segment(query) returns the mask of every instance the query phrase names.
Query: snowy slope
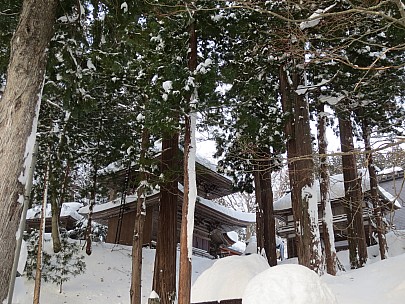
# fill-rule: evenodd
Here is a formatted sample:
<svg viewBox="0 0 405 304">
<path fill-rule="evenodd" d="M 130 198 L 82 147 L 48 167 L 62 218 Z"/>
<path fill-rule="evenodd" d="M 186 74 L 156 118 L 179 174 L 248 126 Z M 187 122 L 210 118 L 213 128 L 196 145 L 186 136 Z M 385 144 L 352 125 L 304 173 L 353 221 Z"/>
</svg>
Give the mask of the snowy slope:
<svg viewBox="0 0 405 304">
<path fill-rule="evenodd" d="M 403 275 L 405 267 L 405 231 L 392 233 L 387 236 L 390 258 L 384 261 L 379 260 L 377 247 L 368 248 L 370 259 L 366 267 L 356 270 L 349 270 L 347 266 L 349 264 L 347 252 L 339 252 L 339 259 L 348 270 L 335 277 L 324 275 L 321 279 L 323 283 L 319 286 L 325 283 L 336 297 L 337 303 L 346 304 L 374 304 L 380 303 L 389 304 L 404 303 L 405 295 L 405 276 Z M 95 244 L 92 256 L 86 258 L 87 268 L 86 273 L 64 284 L 62 295 L 58 293 L 58 287 L 48 283 L 43 283 L 41 291 L 41 303 L 52 304 L 66 303 L 71 304 L 93 303 L 104 304 L 129 303 L 130 267 L 130 247 L 126 246 L 106 244 Z M 218 286 L 228 294 L 240 297 L 247 284 L 246 276 L 254 277 L 255 272 L 256 274 L 269 268 L 261 263 L 261 259 L 257 259 L 247 256 L 239 257 L 236 267 L 234 257 L 225 258 L 214 264 L 215 260 L 193 257 L 193 283 L 207 269 L 214 265 L 210 270 L 210 274 L 205 275 L 213 286 Z M 154 250 L 144 248 L 142 296 L 144 304 L 151 291 L 151 284 L 153 268 Z M 20 279 L 17 283 L 16 291 L 18 300 L 12 303 L 32 303 L 33 283 Z M 197 284 L 193 291 L 212 299 L 218 295 L 215 288 L 200 290 Z M 306 292 L 299 283 L 286 284 L 290 293 Z M 277 280 L 287 280 L 289 271 L 283 272 L 281 267 L 275 272 Z M 220 279 L 224 277 L 223 269 L 227 269 L 226 276 L 232 279 L 231 283 L 226 284 Z M 284 260 L 282 264 L 296 263 L 296 259 Z M 260 290 L 260 286 L 255 286 L 256 293 L 264 293 L 266 290 Z M 201 281 L 199 286 L 207 286 L 207 282 Z M 23 285 L 24 283 L 27 294 L 23 294 Z M 222 272 L 222 276 L 216 275 L 215 271 Z"/>
</svg>

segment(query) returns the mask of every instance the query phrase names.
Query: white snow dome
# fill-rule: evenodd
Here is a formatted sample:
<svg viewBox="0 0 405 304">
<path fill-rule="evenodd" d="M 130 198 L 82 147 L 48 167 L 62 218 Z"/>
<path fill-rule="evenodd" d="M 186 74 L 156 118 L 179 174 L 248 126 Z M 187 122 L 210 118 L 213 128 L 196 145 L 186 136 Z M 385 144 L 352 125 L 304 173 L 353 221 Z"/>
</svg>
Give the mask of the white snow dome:
<svg viewBox="0 0 405 304">
<path fill-rule="evenodd" d="M 241 298 L 244 290 L 249 281 L 259 273 L 268 268 L 269 266 L 266 260 L 262 256 L 255 254 L 247 256 L 231 256 L 219 259 L 209 268 L 202 273 L 197 279 L 192 287 L 191 294 L 191 302 L 193 303 Z"/>
<path fill-rule="evenodd" d="M 336 298 L 327 285 L 319 278 L 317 274 L 304 266 L 292 264 L 286 264 L 272 267 L 257 275 L 249 281 L 242 298 L 242 304 L 259 304 L 278 303 L 301 304 L 337 304 Z"/>
</svg>

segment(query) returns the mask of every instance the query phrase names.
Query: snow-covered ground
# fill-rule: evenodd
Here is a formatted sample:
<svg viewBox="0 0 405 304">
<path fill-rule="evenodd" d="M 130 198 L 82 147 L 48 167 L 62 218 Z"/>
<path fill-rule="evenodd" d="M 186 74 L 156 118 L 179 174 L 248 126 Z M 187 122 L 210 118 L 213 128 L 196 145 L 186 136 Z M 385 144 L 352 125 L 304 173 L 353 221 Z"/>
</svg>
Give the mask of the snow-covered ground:
<svg viewBox="0 0 405 304">
<path fill-rule="evenodd" d="M 369 261 L 366 267 L 356 270 L 348 270 L 349 261 L 347 252 L 338 252 L 340 262 L 348 269 L 335 277 L 326 274 L 320 279 L 295 265 L 289 265 L 296 263 L 296 259 L 284 260 L 283 265 L 270 268 L 264 262 L 262 257 L 254 255 L 226 258 L 219 260 L 210 260 L 205 258 L 193 257 L 193 283 L 196 283 L 193 289 L 194 297 L 197 293 L 203 296 L 199 300 L 216 298 L 220 297 L 218 290 L 224 290 L 228 294 L 238 297 L 244 296 L 247 303 L 268 303 L 269 297 L 279 302 L 283 295 L 289 294 L 295 296 L 281 303 L 333 303 L 332 299 L 334 296 L 339 304 L 363 304 L 380 303 L 389 304 L 404 303 L 405 295 L 405 231 L 389 234 L 387 238 L 389 246 L 390 258 L 383 261 L 379 260 L 377 247 L 369 248 Z M 93 254 L 85 259 L 87 266 L 87 272 L 63 284 L 63 291 L 60 295 L 58 286 L 42 282 L 41 293 L 41 303 L 52 304 L 68 303 L 75 304 L 87 303 L 110 304 L 129 303 L 129 292 L 131 268 L 131 248 L 127 246 L 116 245 L 101 243 L 93 245 Z M 144 249 L 142 298 L 144 304 L 151 291 L 151 284 L 153 268 L 154 250 L 150 249 Z M 18 277 L 14 303 L 32 303 L 33 282 Z M 257 302 L 255 294 L 259 295 L 263 302 Z M 208 282 L 217 288 L 208 288 Z M 200 275 L 206 270 L 206 274 Z M 330 290 L 332 295 L 328 294 Z"/>
</svg>

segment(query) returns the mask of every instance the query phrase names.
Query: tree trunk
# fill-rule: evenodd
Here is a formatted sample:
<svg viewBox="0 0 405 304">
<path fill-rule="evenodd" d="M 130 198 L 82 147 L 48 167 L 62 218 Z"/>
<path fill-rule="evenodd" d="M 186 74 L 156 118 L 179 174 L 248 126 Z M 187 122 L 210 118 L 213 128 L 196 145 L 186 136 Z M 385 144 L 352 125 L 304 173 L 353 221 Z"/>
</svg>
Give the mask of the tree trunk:
<svg viewBox="0 0 405 304">
<path fill-rule="evenodd" d="M 144 128 L 142 133 L 141 150 L 139 162 L 140 166 L 139 173 L 140 171 L 140 183 L 137 190 L 137 208 L 134 229 L 132 248 L 132 271 L 130 295 L 130 304 L 141 304 L 141 288 L 142 266 L 142 253 L 143 239 L 144 225 L 146 214 L 146 188 L 148 179 L 147 172 L 145 167 L 146 151 L 148 147 L 149 139 L 149 134 L 146 128 Z"/>
<path fill-rule="evenodd" d="M 31 199 L 31 192 L 33 181 L 33 177 L 35 169 L 38 153 L 38 145 L 39 147 L 38 140 L 35 144 L 32 161 L 25 190 L 24 201 L 24 205 L 18 231 L 17 238 L 17 244 L 15 254 L 15 259 L 14 259 L 12 271 L 10 275 L 10 283 L 9 287 L 7 304 L 12 304 L 17 271 L 19 262 L 19 258 L 21 253 L 21 249 L 26 223 L 26 216 L 30 199 Z"/>
<path fill-rule="evenodd" d="M 54 253 L 56 253 L 60 252 L 61 248 L 61 243 L 60 239 L 59 226 L 60 210 L 61 206 L 58 203 L 58 199 L 57 195 L 58 190 L 56 188 L 58 184 L 55 180 L 55 175 L 53 171 L 51 170 L 49 178 L 51 190 L 50 201 L 51 199 L 51 215 L 52 213 L 51 221 L 51 229 L 52 227 L 51 233 L 53 245 L 53 249 Z"/>
<path fill-rule="evenodd" d="M 286 124 L 285 131 L 287 138 L 287 155 L 289 166 L 292 206 L 296 232 L 296 238 L 299 263 L 317 272 L 322 272 L 322 261 L 320 245 L 320 238 L 318 222 L 318 204 L 317 192 L 313 189 L 314 177 L 314 165 L 312 155 L 312 146 L 309 121 L 309 106 L 307 101 L 302 95 L 298 95 L 295 91 L 301 81 L 301 76 L 298 70 L 293 71 L 291 75 L 292 81 L 292 87 L 289 86 L 286 72 L 284 66 L 280 66 L 280 88 L 282 104 L 284 113 L 290 113 Z"/>
<path fill-rule="evenodd" d="M 182 211 L 182 216 L 180 242 L 180 261 L 179 284 L 179 293 L 178 304 L 190 304 L 191 286 L 191 274 L 192 244 L 194 221 L 194 214 L 196 198 L 197 195 L 195 169 L 195 161 L 196 145 L 195 136 L 196 114 L 192 112 L 189 117 L 186 117 L 185 145 L 184 162 L 184 199 Z"/>
<path fill-rule="evenodd" d="M 368 169 L 370 178 L 370 190 L 371 198 L 373 206 L 373 211 L 376 223 L 376 227 L 379 246 L 380 256 L 381 260 L 388 258 L 388 251 L 387 244 L 385 236 L 385 227 L 383 222 L 382 217 L 381 207 L 378 194 L 378 181 L 376 172 L 375 167 L 373 161 L 373 155 L 371 151 L 371 141 L 370 143 L 371 130 L 365 118 L 363 118 L 362 126 L 363 132 L 363 138 L 365 145 L 366 156 Z"/>
<path fill-rule="evenodd" d="M 160 186 L 160 203 L 157 242 L 154 268 L 153 289 L 159 296 L 162 304 L 170 304 L 174 302 L 176 297 L 176 262 L 177 240 L 177 215 L 178 193 L 178 178 L 179 172 L 177 171 L 179 166 L 178 157 L 178 134 L 172 135 L 165 135 L 162 141 L 162 152 L 161 159 L 162 172 L 166 181 Z"/>
<path fill-rule="evenodd" d="M 326 122 L 327 118 L 326 114 L 324 111 L 324 103 L 318 103 L 318 142 L 320 161 L 320 209 L 322 228 L 322 238 L 323 240 L 327 274 L 336 275 L 337 269 L 336 270 L 337 262 L 333 224 L 333 216 L 332 212 L 329 192 L 330 186 L 329 172 L 327 158 Z"/>
<path fill-rule="evenodd" d="M 186 113 L 185 118 L 184 163 L 184 194 L 182 212 L 181 230 L 180 239 L 180 258 L 179 281 L 179 289 L 178 304 L 190 304 L 191 288 L 192 262 L 192 247 L 194 224 L 194 219 L 195 205 L 197 196 L 196 173 L 195 167 L 196 147 L 196 138 L 195 138 L 197 114 L 196 113 L 196 103 L 198 99 L 197 89 L 195 88 L 193 94 L 191 94 L 189 102 L 189 113 Z M 189 32 L 190 36 L 189 41 L 189 45 L 190 49 L 188 65 L 189 71 L 192 72 L 197 68 L 197 39 L 195 27 L 195 20 L 190 25 Z"/>
<path fill-rule="evenodd" d="M 321 274 L 323 269 L 322 262 L 322 257 L 318 219 L 318 202 L 317 191 L 313 188 L 314 180 L 314 167 L 312 145 L 309 120 L 309 105 L 307 100 L 303 95 L 299 95 L 294 91 L 301 83 L 302 76 L 297 67 L 292 74 L 294 107 L 294 122 L 296 141 L 297 145 L 296 149 L 298 157 L 297 164 L 298 173 L 297 184 L 297 197 L 296 208 L 294 208 L 301 218 L 302 236 L 302 258 L 304 265 Z"/>
<path fill-rule="evenodd" d="M 94 166 L 93 171 L 94 169 L 93 182 L 93 186 L 89 208 L 87 223 L 86 232 L 85 230 L 86 246 L 86 254 L 91 256 L 92 252 L 92 219 L 94 206 L 96 201 L 97 185 L 97 156 L 96 154 L 95 159 L 93 165 Z M 97 154 L 99 144 L 98 143 L 96 152 Z"/>
<path fill-rule="evenodd" d="M 264 247 L 267 259 L 270 266 L 277 266 L 276 244 L 275 221 L 273 207 L 273 195 L 271 179 L 271 172 L 269 157 L 268 153 L 264 153 L 261 157 L 263 160 L 260 161 L 261 164 L 260 171 L 261 201 L 263 209 L 263 219 L 264 241 Z"/>
<path fill-rule="evenodd" d="M 350 117 L 344 117 L 339 113 L 339 125 L 341 146 L 341 150 L 344 154 L 342 157 L 343 172 L 345 192 L 345 206 L 347 217 L 347 234 L 349 246 L 349 255 L 351 267 L 353 269 L 363 267 L 367 260 L 367 250 L 363 220 L 363 210 L 361 198 L 361 188 L 357 172 L 356 159 L 354 152 L 352 123 L 351 125 Z"/>
<path fill-rule="evenodd" d="M 20 220 L 23 204 L 25 184 L 32 157 L 32 152 L 34 145 L 39 111 L 47 59 L 46 49 L 53 34 L 53 27 L 56 9 L 58 1 L 53 0 L 24 0 L 19 22 L 11 43 L 11 52 L 7 75 L 7 85 L 0 103 L 0 229 L 0 288 L 0 303 L 6 298 L 7 294 L 16 245 L 16 234 Z"/>
<path fill-rule="evenodd" d="M 264 250 L 264 226 L 263 217 L 264 219 L 263 211 L 263 207 L 261 195 L 260 173 L 260 169 L 259 165 L 255 165 L 254 177 L 255 189 L 256 211 L 256 233 L 257 247 L 257 251 L 260 255 L 263 248 Z"/>
<path fill-rule="evenodd" d="M 285 69 L 285 65 L 280 65 L 279 70 L 280 87 L 280 91 L 282 107 L 283 112 L 286 114 L 286 118 L 284 126 L 284 130 L 286 138 L 287 157 L 288 167 L 288 171 L 291 194 L 291 198 L 294 222 L 295 233 L 295 237 L 294 242 L 298 256 L 299 264 L 304 265 L 300 260 L 302 260 L 301 255 L 301 248 L 302 244 L 301 235 L 299 228 L 301 224 L 300 223 L 300 219 L 294 209 L 294 207 L 297 204 L 292 203 L 297 201 L 296 195 L 296 191 L 292 191 L 295 187 L 297 176 L 297 171 L 296 167 L 297 163 L 293 161 L 297 156 L 296 141 L 293 114 L 293 104 L 291 100 L 290 87 L 288 81 L 287 74 Z"/>
<path fill-rule="evenodd" d="M 42 253 L 43 241 L 43 237 L 45 230 L 46 213 L 47 205 L 47 200 L 49 183 L 48 181 L 50 169 L 49 164 L 48 165 L 44 182 L 44 188 L 45 186 L 43 197 L 43 202 L 41 212 L 41 217 L 40 222 L 38 242 L 37 261 L 35 277 L 34 293 L 33 298 L 33 304 L 39 304 L 40 294 L 41 283 L 42 269 L 42 259 L 43 255 Z"/>
</svg>

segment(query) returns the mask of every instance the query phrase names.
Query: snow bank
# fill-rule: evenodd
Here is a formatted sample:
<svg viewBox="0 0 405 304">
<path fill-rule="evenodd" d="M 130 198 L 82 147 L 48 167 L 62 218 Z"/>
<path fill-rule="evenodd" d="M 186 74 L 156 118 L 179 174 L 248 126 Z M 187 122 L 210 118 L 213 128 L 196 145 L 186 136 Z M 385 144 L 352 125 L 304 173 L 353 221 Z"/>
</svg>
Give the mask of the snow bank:
<svg viewBox="0 0 405 304">
<path fill-rule="evenodd" d="M 286 264 L 269 268 L 256 276 L 249 281 L 242 298 L 243 304 L 257 304 L 280 303 L 309 304 L 315 303 L 318 304 L 330 304 L 337 303 L 335 296 L 324 282 L 323 283 L 316 273 L 301 265 Z"/>
<path fill-rule="evenodd" d="M 246 286 L 250 279 L 269 267 L 269 266 L 265 259 L 262 256 L 255 254 L 247 256 L 232 256 L 221 259 L 217 261 L 209 268 L 200 275 L 192 287 L 191 294 L 191 302 L 194 303 L 219 300 L 241 298 Z"/>
</svg>

